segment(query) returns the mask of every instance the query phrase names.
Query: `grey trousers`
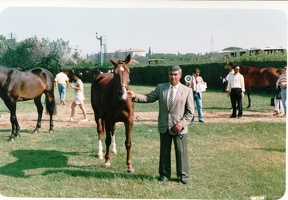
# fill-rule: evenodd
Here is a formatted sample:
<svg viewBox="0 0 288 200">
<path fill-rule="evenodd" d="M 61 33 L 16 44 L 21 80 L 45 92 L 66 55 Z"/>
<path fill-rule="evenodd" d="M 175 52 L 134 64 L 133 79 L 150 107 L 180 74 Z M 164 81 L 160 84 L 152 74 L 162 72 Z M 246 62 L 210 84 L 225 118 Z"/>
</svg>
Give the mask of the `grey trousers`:
<svg viewBox="0 0 288 200">
<path fill-rule="evenodd" d="M 189 176 L 188 169 L 188 162 L 187 141 L 187 134 L 183 135 L 181 139 L 179 136 L 170 134 L 168 130 L 164 133 L 160 133 L 160 155 L 159 170 L 159 174 L 161 178 L 165 177 L 169 179 L 170 179 L 171 175 L 171 149 L 172 141 L 173 139 L 175 149 L 176 165 L 177 178 L 180 180 L 187 180 Z"/>
</svg>

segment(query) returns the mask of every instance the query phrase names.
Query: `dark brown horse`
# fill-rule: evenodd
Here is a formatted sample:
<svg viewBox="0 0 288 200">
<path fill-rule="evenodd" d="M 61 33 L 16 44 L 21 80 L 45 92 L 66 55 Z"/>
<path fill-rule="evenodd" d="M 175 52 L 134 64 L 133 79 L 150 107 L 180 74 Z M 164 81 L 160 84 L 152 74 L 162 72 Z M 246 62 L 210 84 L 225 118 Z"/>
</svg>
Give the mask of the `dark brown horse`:
<svg viewBox="0 0 288 200">
<path fill-rule="evenodd" d="M 251 89 L 254 88 L 264 88 L 264 87 L 268 88 L 273 91 L 275 90 L 276 86 L 276 82 L 279 76 L 277 72 L 278 69 L 274 67 L 262 68 L 258 68 L 250 66 L 240 66 L 240 73 L 243 75 L 245 84 L 245 89 L 247 94 L 248 100 L 248 104 L 247 108 L 251 108 Z"/>
<path fill-rule="evenodd" d="M 129 76 L 130 71 L 127 65 L 131 58 L 130 53 L 124 61 L 119 60 L 115 61 L 109 58 L 110 62 L 114 65 L 113 73 L 108 73 L 100 74 L 93 79 L 91 89 L 91 101 L 92 107 L 94 111 L 95 120 L 97 124 L 99 151 L 98 156 L 101 158 L 102 151 L 101 140 L 103 134 L 106 133 L 106 137 L 105 141 L 106 145 L 105 166 L 110 167 L 110 160 L 109 149 L 111 142 L 112 138 L 114 134 L 116 126 L 116 122 L 124 122 L 125 128 L 126 139 L 125 144 L 127 152 L 127 157 L 126 161 L 128 169 L 126 170 L 129 172 L 133 172 L 134 170 L 132 166 L 131 149 L 132 142 L 131 141 L 131 136 L 133 124 L 134 109 L 134 105 L 132 101 L 127 96 L 128 85 L 130 81 Z"/>
<path fill-rule="evenodd" d="M 9 110 L 10 112 L 10 121 L 12 125 L 12 133 L 8 140 L 14 141 L 14 138 L 20 136 L 19 132 L 20 128 L 17 118 L 16 113 L 16 105 L 17 101 L 22 101 L 34 99 L 34 102 L 37 108 L 38 116 L 36 127 L 33 132 L 38 134 L 41 123 L 43 111 L 43 107 L 41 101 L 41 97 L 43 93 L 46 95 L 46 109 L 50 116 L 50 127 L 49 131 L 53 133 L 53 120 L 52 115 L 56 113 L 55 101 L 54 92 L 54 77 L 48 70 L 41 68 L 35 68 L 25 72 L 16 69 L 0 66 L 0 96 Z"/>
</svg>

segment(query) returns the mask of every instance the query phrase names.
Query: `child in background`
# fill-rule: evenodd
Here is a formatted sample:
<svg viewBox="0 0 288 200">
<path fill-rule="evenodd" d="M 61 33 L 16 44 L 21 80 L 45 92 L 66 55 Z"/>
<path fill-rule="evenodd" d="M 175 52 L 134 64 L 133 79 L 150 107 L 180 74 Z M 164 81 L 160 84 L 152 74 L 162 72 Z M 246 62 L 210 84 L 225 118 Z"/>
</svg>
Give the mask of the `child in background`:
<svg viewBox="0 0 288 200">
<path fill-rule="evenodd" d="M 84 119 L 81 120 L 81 122 L 86 122 L 88 121 L 86 111 L 84 107 L 84 88 L 82 80 L 81 82 L 82 75 L 83 74 L 79 72 L 75 72 L 74 77 L 75 81 L 76 79 L 76 83 L 74 86 L 72 85 L 69 86 L 75 90 L 74 101 L 72 102 L 71 109 L 71 114 L 69 120 L 69 121 L 73 121 L 73 119 L 75 112 L 75 108 L 78 104 L 80 108 L 81 109 L 84 116 Z"/>
</svg>

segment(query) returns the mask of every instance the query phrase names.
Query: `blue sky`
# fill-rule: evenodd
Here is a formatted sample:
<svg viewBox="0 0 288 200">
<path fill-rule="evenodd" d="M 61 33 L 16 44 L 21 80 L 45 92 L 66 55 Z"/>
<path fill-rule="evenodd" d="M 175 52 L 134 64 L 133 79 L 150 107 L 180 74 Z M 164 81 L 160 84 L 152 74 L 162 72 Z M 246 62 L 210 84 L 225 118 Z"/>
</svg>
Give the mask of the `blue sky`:
<svg viewBox="0 0 288 200">
<path fill-rule="evenodd" d="M 218 51 L 231 46 L 246 48 L 274 46 L 282 46 L 287 47 L 287 11 L 282 9 L 285 3 L 251 2 L 220 3 L 212 2 L 177 2 L 161 1 L 156 4 L 146 1 L 140 5 L 126 2 L 122 4 L 102 4 L 89 1 L 63 1 L 58 5 L 53 0 L 45 4 L 36 4 L 32 1 L 27 4 L 13 4 L 11 0 L 3 7 L 0 13 L 0 34 L 7 36 L 11 33 L 15 34 L 18 42 L 35 35 L 39 38 L 46 38 L 53 40 L 60 38 L 69 42 L 72 47 L 82 50 L 83 55 L 96 53 L 101 49 L 95 33 L 107 37 L 107 48 L 109 52 L 121 49 L 138 48 L 148 51 L 150 46 L 153 53 L 204 53 L 212 51 Z"/>
</svg>

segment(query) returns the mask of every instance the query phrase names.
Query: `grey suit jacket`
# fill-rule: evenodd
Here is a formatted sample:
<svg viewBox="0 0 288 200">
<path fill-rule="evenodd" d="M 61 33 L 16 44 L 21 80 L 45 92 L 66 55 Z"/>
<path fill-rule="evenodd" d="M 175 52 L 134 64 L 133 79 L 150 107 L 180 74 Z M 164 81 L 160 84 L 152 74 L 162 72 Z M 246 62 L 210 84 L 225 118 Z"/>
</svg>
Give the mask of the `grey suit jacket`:
<svg viewBox="0 0 288 200">
<path fill-rule="evenodd" d="M 167 100 L 168 92 L 170 85 L 169 81 L 166 83 L 158 84 L 155 90 L 151 91 L 149 94 L 143 95 L 137 94 L 134 100 L 135 102 L 146 103 L 155 102 L 157 99 L 159 103 L 158 127 L 160 133 L 164 133 L 169 130 L 170 134 L 177 135 L 172 129 L 174 125 L 178 122 L 182 124 L 183 128 L 181 134 L 188 134 L 188 126 L 192 119 L 194 112 L 194 105 L 192 92 L 191 88 L 188 87 L 180 83 L 178 90 L 176 94 L 173 106 L 170 111 L 168 108 L 168 104 Z"/>
</svg>

